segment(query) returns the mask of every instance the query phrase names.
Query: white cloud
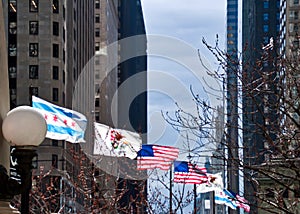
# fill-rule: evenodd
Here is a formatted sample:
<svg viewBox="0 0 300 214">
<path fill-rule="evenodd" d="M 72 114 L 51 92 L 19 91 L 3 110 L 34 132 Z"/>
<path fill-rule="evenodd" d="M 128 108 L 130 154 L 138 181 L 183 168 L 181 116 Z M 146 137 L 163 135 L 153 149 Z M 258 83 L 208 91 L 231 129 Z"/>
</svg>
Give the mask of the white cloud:
<svg viewBox="0 0 300 214">
<path fill-rule="evenodd" d="M 215 35 L 219 33 L 220 43 L 223 46 L 225 40 L 226 6 L 226 1 L 218 0 L 190 0 L 186 1 L 182 0 L 142 0 L 142 5 L 147 34 L 153 35 L 170 36 L 182 40 L 192 46 L 195 50 L 200 49 L 202 53 L 212 65 L 214 59 L 201 42 L 203 37 L 212 45 L 215 41 Z M 172 43 L 166 43 L 163 38 L 155 43 L 163 52 L 164 56 L 172 56 L 181 61 L 176 61 L 178 65 L 171 59 L 168 60 L 158 59 L 154 57 L 149 57 L 148 71 L 162 71 L 168 73 L 173 77 L 166 81 L 160 81 L 160 79 L 151 78 L 156 83 L 168 86 L 172 89 L 164 88 L 163 92 L 172 90 L 172 93 L 163 95 L 153 94 L 149 96 L 149 120 L 151 120 L 152 114 L 164 110 L 175 110 L 174 101 L 190 108 L 195 107 L 188 87 L 192 84 L 197 93 L 199 93 L 201 86 L 194 76 L 187 74 L 192 72 L 183 67 L 183 63 L 196 62 L 191 64 L 193 69 L 200 71 L 203 70 L 199 62 L 195 58 L 198 52 L 192 53 L 188 47 L 185 53 L 185 45 L 179 42 L 178 44 Z M 169 129 L 162 125 L 163 121 L 160 114 L 156 114 L 149 123 L 151 130 L 149 134 L 149 140 L 155 139 L 159 139 L 155 131 L 168 133 Z M 154 82 L 149 82 L 149 88 L 159 88 L 152 83 Z M 170 137 L 163 137 L 161 143 L 164 143 Z M 184 90 L 174 86 L 178 84 L 185 88 Z M 171 136 L 167 134 L 163 136 Z"/>
<path fill-rule="evenodd" d="M 206 37 L 213 37 L 217 34 L 223 34 L 225 27 L 225 13 L 226 1 L 216 0 L 190 0 L 186 1 L 180 0 L 142 0 L 142 3 L 146 26 L 147 33 L 152 34 L 161 34 L 175 36 L 179 38 L 192 43 L 195 45 L 199 45 L 203 36 Z"/>
</svg>

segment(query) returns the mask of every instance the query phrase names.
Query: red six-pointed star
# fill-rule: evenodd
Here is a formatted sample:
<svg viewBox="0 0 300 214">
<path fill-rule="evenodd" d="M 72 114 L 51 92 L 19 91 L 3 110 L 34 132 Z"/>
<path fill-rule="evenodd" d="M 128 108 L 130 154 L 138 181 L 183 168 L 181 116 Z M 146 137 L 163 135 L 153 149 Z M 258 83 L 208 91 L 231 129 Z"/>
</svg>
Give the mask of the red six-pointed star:
<svg viewBox="0 0 300 214">
<path fill-rule="evenodd" d="M 53 116 L 53 121 L 57 122 L 58 119 L 56 115 Z"/>
</svg>

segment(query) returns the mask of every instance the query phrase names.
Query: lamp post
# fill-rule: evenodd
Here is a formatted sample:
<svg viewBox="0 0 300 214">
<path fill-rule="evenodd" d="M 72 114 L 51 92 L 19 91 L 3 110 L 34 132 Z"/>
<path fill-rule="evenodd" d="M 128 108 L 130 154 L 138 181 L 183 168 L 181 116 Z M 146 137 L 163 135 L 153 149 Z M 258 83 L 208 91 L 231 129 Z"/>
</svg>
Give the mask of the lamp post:
<svg viewBox="0 0 300 214">
<path fill-rule="evenodd" d="M 5 139 L 9 142 L 11 146 L 15 146 L 15 149 L 12 155 L 17 158 L 17 163 L 16 168 L 21 177 L 21 183 L 20 187 L 21 195 L 21 214 L 29 214 L 29 194 L 31 189 L 32 183 L 32 171 L 31 173 L 32 166 L 32 159 L 37 156 L 36 149 L 42 142 L 44 140 L 47 130 L 47 125 L 43 115 L 30 106 L 20 106 L 8 112 L 6 119 L 4 118 L 2 126 L 3 135 Z"/>
</svg>

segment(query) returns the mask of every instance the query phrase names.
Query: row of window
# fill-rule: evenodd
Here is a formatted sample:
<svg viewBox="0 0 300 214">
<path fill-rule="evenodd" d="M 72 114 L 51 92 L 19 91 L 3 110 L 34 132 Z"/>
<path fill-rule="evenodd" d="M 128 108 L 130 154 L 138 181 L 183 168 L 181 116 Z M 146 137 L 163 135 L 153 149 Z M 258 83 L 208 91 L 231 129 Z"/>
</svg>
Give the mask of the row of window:
<svg viewBox="0 0 300 214">
<path fill-rule="evenodd" d="M 29 34 L 32 35 L 38 35 L 39 33 L 39 22 L 37 21 L 29 21 Z M 59 22 L 53 22 L 52 25 L 52 34 L 55 36 L 59 36 Z M 15 34 L 16 32 L 16 30 L 12 31 L 15 32 L 10 34 Z"/>
<path fill-rule="evenodd" d="M 299 16 L 299 15 L 298 11 L 290 11 L 289 16 L 289 18 L 293 19 L 298 20 Z"/>
<path fill-rule="evenodd" d="M 39 66 L 37 65 L 29 65 L 29 79 L 38 79 L 39 77 Z M 58 66 L 52 66 L 52 79 L 55 80 L 59 80 L 59 70 Z M 10 67 L 9 68 L 9 77 L 12 78 L 16 78 L 17 76 L 17 74 L 16 67 L 12 66 Z M 65 78 L 63 74 L 63 82 L 65 82 Z"/>
<path fill-rule="evenodd" d="M 39 53 L 39 44 L 37 43 L 29 43 L 29 56 L 32 57 L 38 57 Z M 52 44 L 52 57 L 57 58 L 59 57 L 59 45 L 57 44 Z M 12 56 L 11 53 L 10 56 Z"/>
<path fill-rule="evenodd" d="M 29 21 L 29 34 L 32 35 L 38 35 L 39 33 L 39 22 L 37 21 Z M 52 25 L 52 34 L 55 36 L 59 36 L 59 23 L 57 22 L 53 22 Z M 9 25 L 9 33 L 12 34 L 16 34 L 17 32 L 17 26 L 16 22 L 10 22 Z"/>
<path fill-rule="evenodd" d="M 270 6 L 269 1 L 270 0 L 264 0 L 263 4 L 263 8 L 265 9 L 269 9 Z M 277 0 L 276 3 L 276 7 L 279 8 L 280 8 L 280 0 Z"/>
<path fill-rule="evenodd" d="M 39 10 L 39 0 L 29 0 L 29 11 L 32 12 L 38 12 Z M 59 0 L 52 0 L 52 12 L 55 13 L 59 13 Z"/>
<path fill-rule="evenodd" d="M 39 0 L 29 0 L 29 12 L 38 12 L 39 10 Z M 17 12 L 17 1 L 15 0 L 10 0 L 9 3 L 9 11 L 12 12 Z M 59 13 L 59 0 L 52 0 L 52 12 L 55 13 Z"/>
<path fill-rule="evenodd" d="M 290 5 L 299 5 L 299 0 L 290 0 Z"/>
<path fill-rule="evenodd" d="M 269 26 L 270 25 L 267 24 L 263 25 L 263 31 L 264 33 L 268 33 L 269 31 Z M 280 25 L 278 23 L 276 26 L 276 30 L 278 33 L 280 29 Z"/>
<path fill-rule="evenodd" d="M 264 13 L 263 15 L 263 19 L 265 22 L 269 21 L 269 13 Z M 280 19 L 280 14 L 278 13 L 276 13 L 276 20 L 279 21 Z"/>
<path fill-rule="evenodd" d="M 29 79 L 38 79 L 39 77 L 39 66 L 37 65 L 29 65 Z M 58 66 L 53 66 L 52 69 L 52 79 L 55 80 L 59 80 L 59 70 Z"/>
<path fill-rule="evenodd" d="M 57 88 L 52 88 L 52 101 L 57 102 L 59 101 L 59 89 Z M 33 94 L 35 96 L 39 96 L 39 92 L 38 87 L 31 87 L 33 86 L 29 87 L 29 92 L 30 98 Z M 11 94 L 13 94 L 12 92 Z"/>
</svg>

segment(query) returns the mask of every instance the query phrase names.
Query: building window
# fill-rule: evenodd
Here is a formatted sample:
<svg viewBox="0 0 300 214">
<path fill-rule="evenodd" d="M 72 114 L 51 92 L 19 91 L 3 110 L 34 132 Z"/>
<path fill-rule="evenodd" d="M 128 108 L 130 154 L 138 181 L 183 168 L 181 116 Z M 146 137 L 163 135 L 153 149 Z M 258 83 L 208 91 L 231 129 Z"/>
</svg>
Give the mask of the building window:
<svg viewBox="0 0 300 214">
<path fill-rule="evenodd" d="M 55 36 L 59 36 L 59 23 L 57 22 L 53 22 L 53 35 Z"/>
<path fill-rule="evenodd" d="M 29 89 L 29 93 L 30 97 L 34 95 L 34 96 L 38 96 L 38 87 L 30 87 Z"/>
<path fill-rule="evenodd" d="M 95 51 L 99 51 L 100 49 L 100 43 L 98 42 L 96 43 L 95 44 Z"/>
<path fill-rule="evenodd" d="M 100 105 L 99 98 L 96 98 L 95 101 L 95 107 L 100 107 Z"/>
<path fill-rule="evenodd" d="M 96 9 L 100 9 L 100 0 L 95 0 L 95 7 Z"/>
<path fill-rule="evenodd" d="M 299 24 L 295 23 L 293 29 L 294 32 L 298 32 L 298 25 Z"/>
<path fill-rule="evenodd" d="M 298 11 L 294 11 L 294 19 L 297 20 L 298 18 Z"/>
<path fill-rule="evenodd" d="M 9 67 L 9 78 L 16 78 L 17 76 L 17 74 L 16 67 L 12 66 L 13 67 Z"/>
<path fill-rule="evenodd" d="M 299 4 L 299 0 L 294 0 L 294 5 L 298 5 Z"/>
<path fill-rule="evenodd" d="M 9 44 L 9 56 L 16 56 L 17 52 L 17 49 L 15 44 Z"/>
<path fill-rule="evenodd" d="M 97 14 L 95 16 L 95 21 L 96 23 L 100 23 L 100 16 L 101 15 Z"/>
<path fill-rule="evenodd" d="M 100 28 L 95 28 L 95 35 L 96 37 L 100 37 Z"/>
<path fill-rule="evenodd" d="M 56 102 L 60 101 L 59 100 L 59 95 L 58 90 L 59 92 L 58 88 L 53 88 L 52 91 L 52 100 Z"/>
<path fill-rule="evenodd" d="M 39 4 L 38 0 L 29 0 L 29 6 L 30 12 L 38 12 L 38 2 Z"/>
<path fill-rule="evenodd" d="M 75 7 L 73 11 L 73 17 L 75 23 L 76 21 L 76 12 Z"/>
<path fill-rule="evenodd" d="M 263 38 L 263 44 L 265 45 L 269 43 L 269 37 L 265 36 Z"/>
<path fill-rule="evenodd" d="M 52 69 L 53 79 L 55 80 L 59 80 L 59 70 L 58 66 L 53 66 Z"/>
<path fill-rule="evenodd" d="M 99 112 L 95 112 L 95 120 L 98 121 L 100 120 L 100 116 Z"/>
<path fill-rule="evenodd" d="M 58 155 L 54 154 L 52 154 L 52 167 L 57 168 L 58 168 Z"/>
<path fill-rule="evenodd" d="M 263 2 L 263 5 L 264 9 L 268 9 L 269 7 L 269 2 L 270 1 L 266 0 Z"/>
<path fill-rule="evenodd" d="M 37 35 L 38 33 L 39 27 L 38 29 L 39 25 L 38 27 L 38 21 L 30 21 L 29 24 L 29 34 L 33 35 Z"/>
<path fill-rule="evenodd" d="M 57 147 L 58 147 L 58 140 L 52 140 L 52 146 Z"/>
<path fill-rule="evenodd" d="M 65 28 L 63 26 L 63 41 L 65 41 Z"/>
<path fill-rule="evenodd" d="M 16 90 L 17 89 L 14 88 L 10 89 L 10 96 L 16 98 Z"/>
<path fill-rule="evenodd" d="M 16 0 L 10 0 L 9 7 L 9 12 L 13 12 L 14 14 L 17 10 L 17 5 Z"/>
<path fill-rule="evenodd" d="M 17 32 L 17 23 L 15 22 L 10 22 L 9 25 L 9 33 L 12 34 L 16 34 Z"/>
<path fill-rule="evenodd" d="M 38 43 L 30 43 L 29 46 L 29 56 L 32 57 L 37 57 L 38 55 Z"/>
<path fill-rule="evenodd" d="M 53 13 L 59 13 L 59 0 L 53 0 L 52 5 Z"/>
<path fill-rule="evenodd" d="M 65 93 L 63 91 L 62 96 L 62 103 L 64 107 L 65 104 Z"/>
<path fill-rule="evenodd" d="M 38 65 L 29 65 L 29 79 L 38 79 Z"/>
<path fill-rule="evenodd" d="M 63 82 L 65 85 L 65 71 L 63 69 Z"/>
<path fill-rule="evenodd" d="M 269 31 L 269 26 L 267 25 L 263 25 L 263 32 L 265 32 L 265 33 Z"/>
<path fill-rule="evenodd" d="M 268 13 L 264 13 L 263 16 L 264 21 L 268 21 L 269 19 L 269 14 Z"/>
<path fill-rule="evenodd" d="M 57 44 L 53 44 L 53 51 L 52 49 L 53 53 L 53 57 L 55 58 L 58 58 L 59 56 L 59 45 Z"/>
<path fill-rule="evenodd" d="M 233 45 L 234 43 L 234 41 L 230 40 L 228 40 L 227 43 L 229 45 Z"/>
</svg>

